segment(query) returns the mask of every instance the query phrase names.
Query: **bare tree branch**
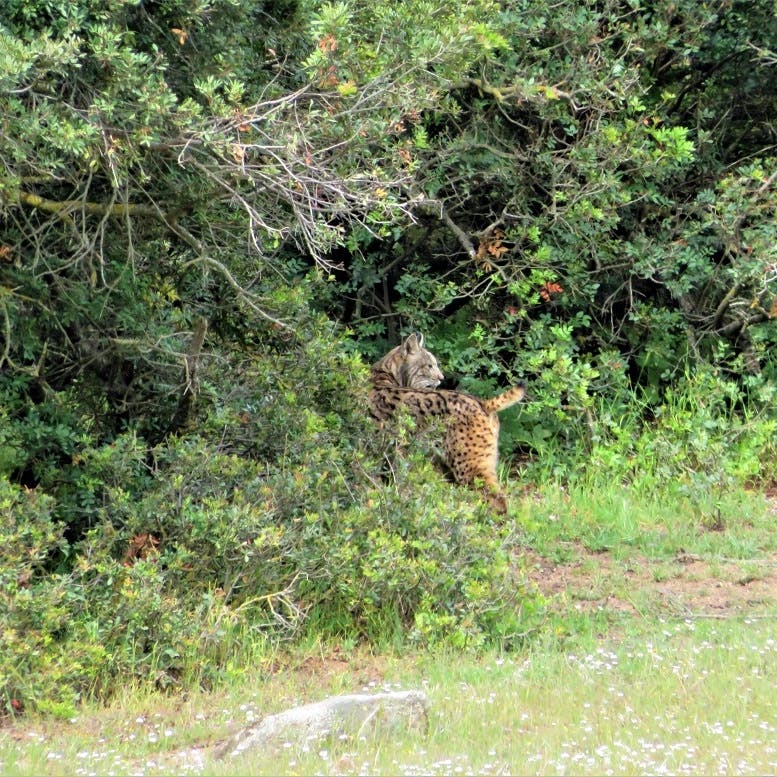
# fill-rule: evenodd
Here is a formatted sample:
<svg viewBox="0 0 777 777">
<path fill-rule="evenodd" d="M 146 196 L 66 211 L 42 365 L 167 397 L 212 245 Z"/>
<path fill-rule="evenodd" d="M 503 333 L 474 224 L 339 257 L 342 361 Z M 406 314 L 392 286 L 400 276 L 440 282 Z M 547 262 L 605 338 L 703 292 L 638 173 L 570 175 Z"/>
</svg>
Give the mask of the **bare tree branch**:
<svg viewBox="0 0 777 777">
<path fill-rule="evenodd" d="M 288 331 L 294 331 L 291 326 L 269 314 L 256 304 L 253 297 L 242 287 L 223 264 L 212 258 L 207 256 L 201 256 L 187 262 L 183 265 L 183 270 L 195 264 L 200 264 L 212 267 L 218 271 L 227 281 L 230 286 L 236 291 L 241 299 L 257 314 L 270 322 L 275 326 Z"/>
<path fill-rule="evenodd" d="M 440 218 L 453 233 L 470 258 L 474 259 L 477 253 L 476 248 L 464 230 L 455 223 L 448 213 L 441 201 L 424 199 L 416 202 L 416 206 L 436 215 Z"/>
</svg>

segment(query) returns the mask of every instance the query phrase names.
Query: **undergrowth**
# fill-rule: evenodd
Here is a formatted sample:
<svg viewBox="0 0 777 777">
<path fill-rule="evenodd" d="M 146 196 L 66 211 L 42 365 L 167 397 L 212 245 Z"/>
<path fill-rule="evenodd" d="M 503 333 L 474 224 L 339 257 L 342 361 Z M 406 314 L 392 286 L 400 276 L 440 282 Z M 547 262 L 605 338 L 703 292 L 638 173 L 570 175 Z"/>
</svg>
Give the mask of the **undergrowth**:
<svg viewBox="0 0 777 777">
<path fill-rule="evenodd" d="M 505 520 L 497 520 L 472 491 L 449 484 L 432 465 L 427 446 L 415 444 L 410 426 L 399 445 L 376 434 L 335 370 L 325 371 L 331 383 L 321 382 L 315 411 L 290 380 L 282 391 L 260 381 L 267 372 L 257 368 L 251 394 L 243 387 L 221 402 L 202 430 L 150 448 L 138 435 L 127 431 L 108 445 L 83 445 L 78 453 L 78 478 L 90 515 L 79 536 L 69 536 L 56 496 L 0 480 L 0 584 L 0 703 L 8 716 L 29 710 L 70 718 L 84 699 L 108 699 L 129 682 L 172 692 L 194 687 L 213 688 L 270 665 L 275 651 L 313 639 L 338 640 L 385 649 L 444 647 L 455 650 L 516 649 L 547 635 L 547 602 L 527 581 L 520 559 L 527 546 L 551 557 L 562 557 L 572 544 L 620 555 L 637 552 L 657 559 L 681 552 L 748 559 L 777 547 L 758 485 L 774 481 L 777 421 L 764 411 L 747 413 L 725 383 L 705 374 L 668 393 L 646 422 L 644 409 L 617 418 L 603 405 L 591 412 L 585 429 L 568 448 L 548 442 L 511 475 L 512 509 Z M 341 356 L 333 352 L 317 354 L 322 363 Z M 575 631 L 573 616 L 557 633 Z M 223 430 L 216 446 L 211 441 L 218 426 Z"/>
</svg>

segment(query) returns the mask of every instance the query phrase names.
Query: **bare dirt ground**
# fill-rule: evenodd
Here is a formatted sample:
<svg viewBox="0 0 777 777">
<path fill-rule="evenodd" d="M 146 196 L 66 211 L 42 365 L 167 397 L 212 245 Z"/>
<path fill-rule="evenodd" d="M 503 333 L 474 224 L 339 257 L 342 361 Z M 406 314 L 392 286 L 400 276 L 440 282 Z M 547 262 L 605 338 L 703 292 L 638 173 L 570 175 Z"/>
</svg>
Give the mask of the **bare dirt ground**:
<svg viewBox="0 0 777 777">
<path fill-rule="evenodd" d="M 678 554 L 674 559 L 658 561 L 636 556 L 618 560 L 607 553 L 594 553 L 579 545 L 570 555 L 576 560 L 568 563 L 558 563 L 531 552 L 524 555 L 525 567 L 533 584 L 548 597 L 550 606 L 565 609 L 571 605 L 581 611 L 605 610 L 627 614 L 664 614 L 670 617 L 709 618 L 752 617 L 777 612 L 777 552 L 751 560 L 731 559 L 705 560 L 692 554 Z M 777 493 L 770 499 L 777 529 Z"/>
<path fill-rule="evenodd" d="M 680 555 L 672 562 L 653 562 L 643 558 L 631 558 L 627 561 L 617 562 L 605 554 L 593 554 L 581 548 L 578 560 L 570 564 L 557 564 L 539 557 L 529 560 L 529 578 L 553 603 L 574 602 L 573 606 L 582 611 L 601 609 L 637 614 L 646 610 L 663 610 L 674 616 L 705 617 L 724 617 L 757 613 L 777 607 L 777 554 L 755 561 L 725 560 L 714 564 L 687 554 Z"/>
</svg>

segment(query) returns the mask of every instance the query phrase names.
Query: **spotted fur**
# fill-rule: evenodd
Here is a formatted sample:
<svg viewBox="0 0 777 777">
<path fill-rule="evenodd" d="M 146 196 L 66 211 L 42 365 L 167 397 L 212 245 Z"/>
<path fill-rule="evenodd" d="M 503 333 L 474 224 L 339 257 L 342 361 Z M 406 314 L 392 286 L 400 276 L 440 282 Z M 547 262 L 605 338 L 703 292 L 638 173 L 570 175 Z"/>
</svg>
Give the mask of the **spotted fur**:
<svg viewBox="0 0 777 777">
<path fill-rule="evenodd" d="M 370 394 L 370 413 L 375 420 L 382 424 L 393 417 L 400 406 L 404 406 L 419 423 L 428 417 L 442 417 L 445 425 L 445 460 L 457 483 L 472 486 L 480 483 L 488 500 L 498 512 L 505 513 L 507 508 L 506 496 L 500 486 L 497 475 L 499 421 L 497 413 L 522 400 L 525 395 L 525 386 L 517 385 L 492 398 L 481 399 L 465 393 L 436 388 L 444 377 L 434 356 L 423 347 L 423 336 L 411 335 L 400 345 L 393 349 L 372 367 L 371 374 L 373 388 Z"/>
</svg>

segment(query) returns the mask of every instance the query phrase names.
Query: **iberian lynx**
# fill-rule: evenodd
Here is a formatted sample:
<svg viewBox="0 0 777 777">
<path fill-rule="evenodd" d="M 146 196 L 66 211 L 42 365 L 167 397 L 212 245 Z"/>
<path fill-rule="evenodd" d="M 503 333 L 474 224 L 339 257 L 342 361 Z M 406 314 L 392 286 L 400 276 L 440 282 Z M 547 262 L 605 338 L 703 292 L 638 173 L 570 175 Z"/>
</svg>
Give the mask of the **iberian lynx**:
<svg viewBox="0 0 777 777">
<path fill-rule="evenodd" d="M 498 412 L 522 400 L 525 395 L 525 386 L 517 385 L 492 398 L 482 399 L 461 392 L 436 388 L 444 377 L 434 356 L 423 347 L 423 336 L 412 334 L 400 345 L 394 348 L 371 368 L 370 415 L 381 424 L 393 417 L 399 406 L 404 406 L 418 423 L 431 416 L 443 417 L 445 429 L 445 460 L 457 483 L 472 486 L 481 480 L 486 497 L 498 513 L 505 513 L 507 508 L 506 497 L 498 482 L 497 469 L 499 423 Z"/>
</svg>

